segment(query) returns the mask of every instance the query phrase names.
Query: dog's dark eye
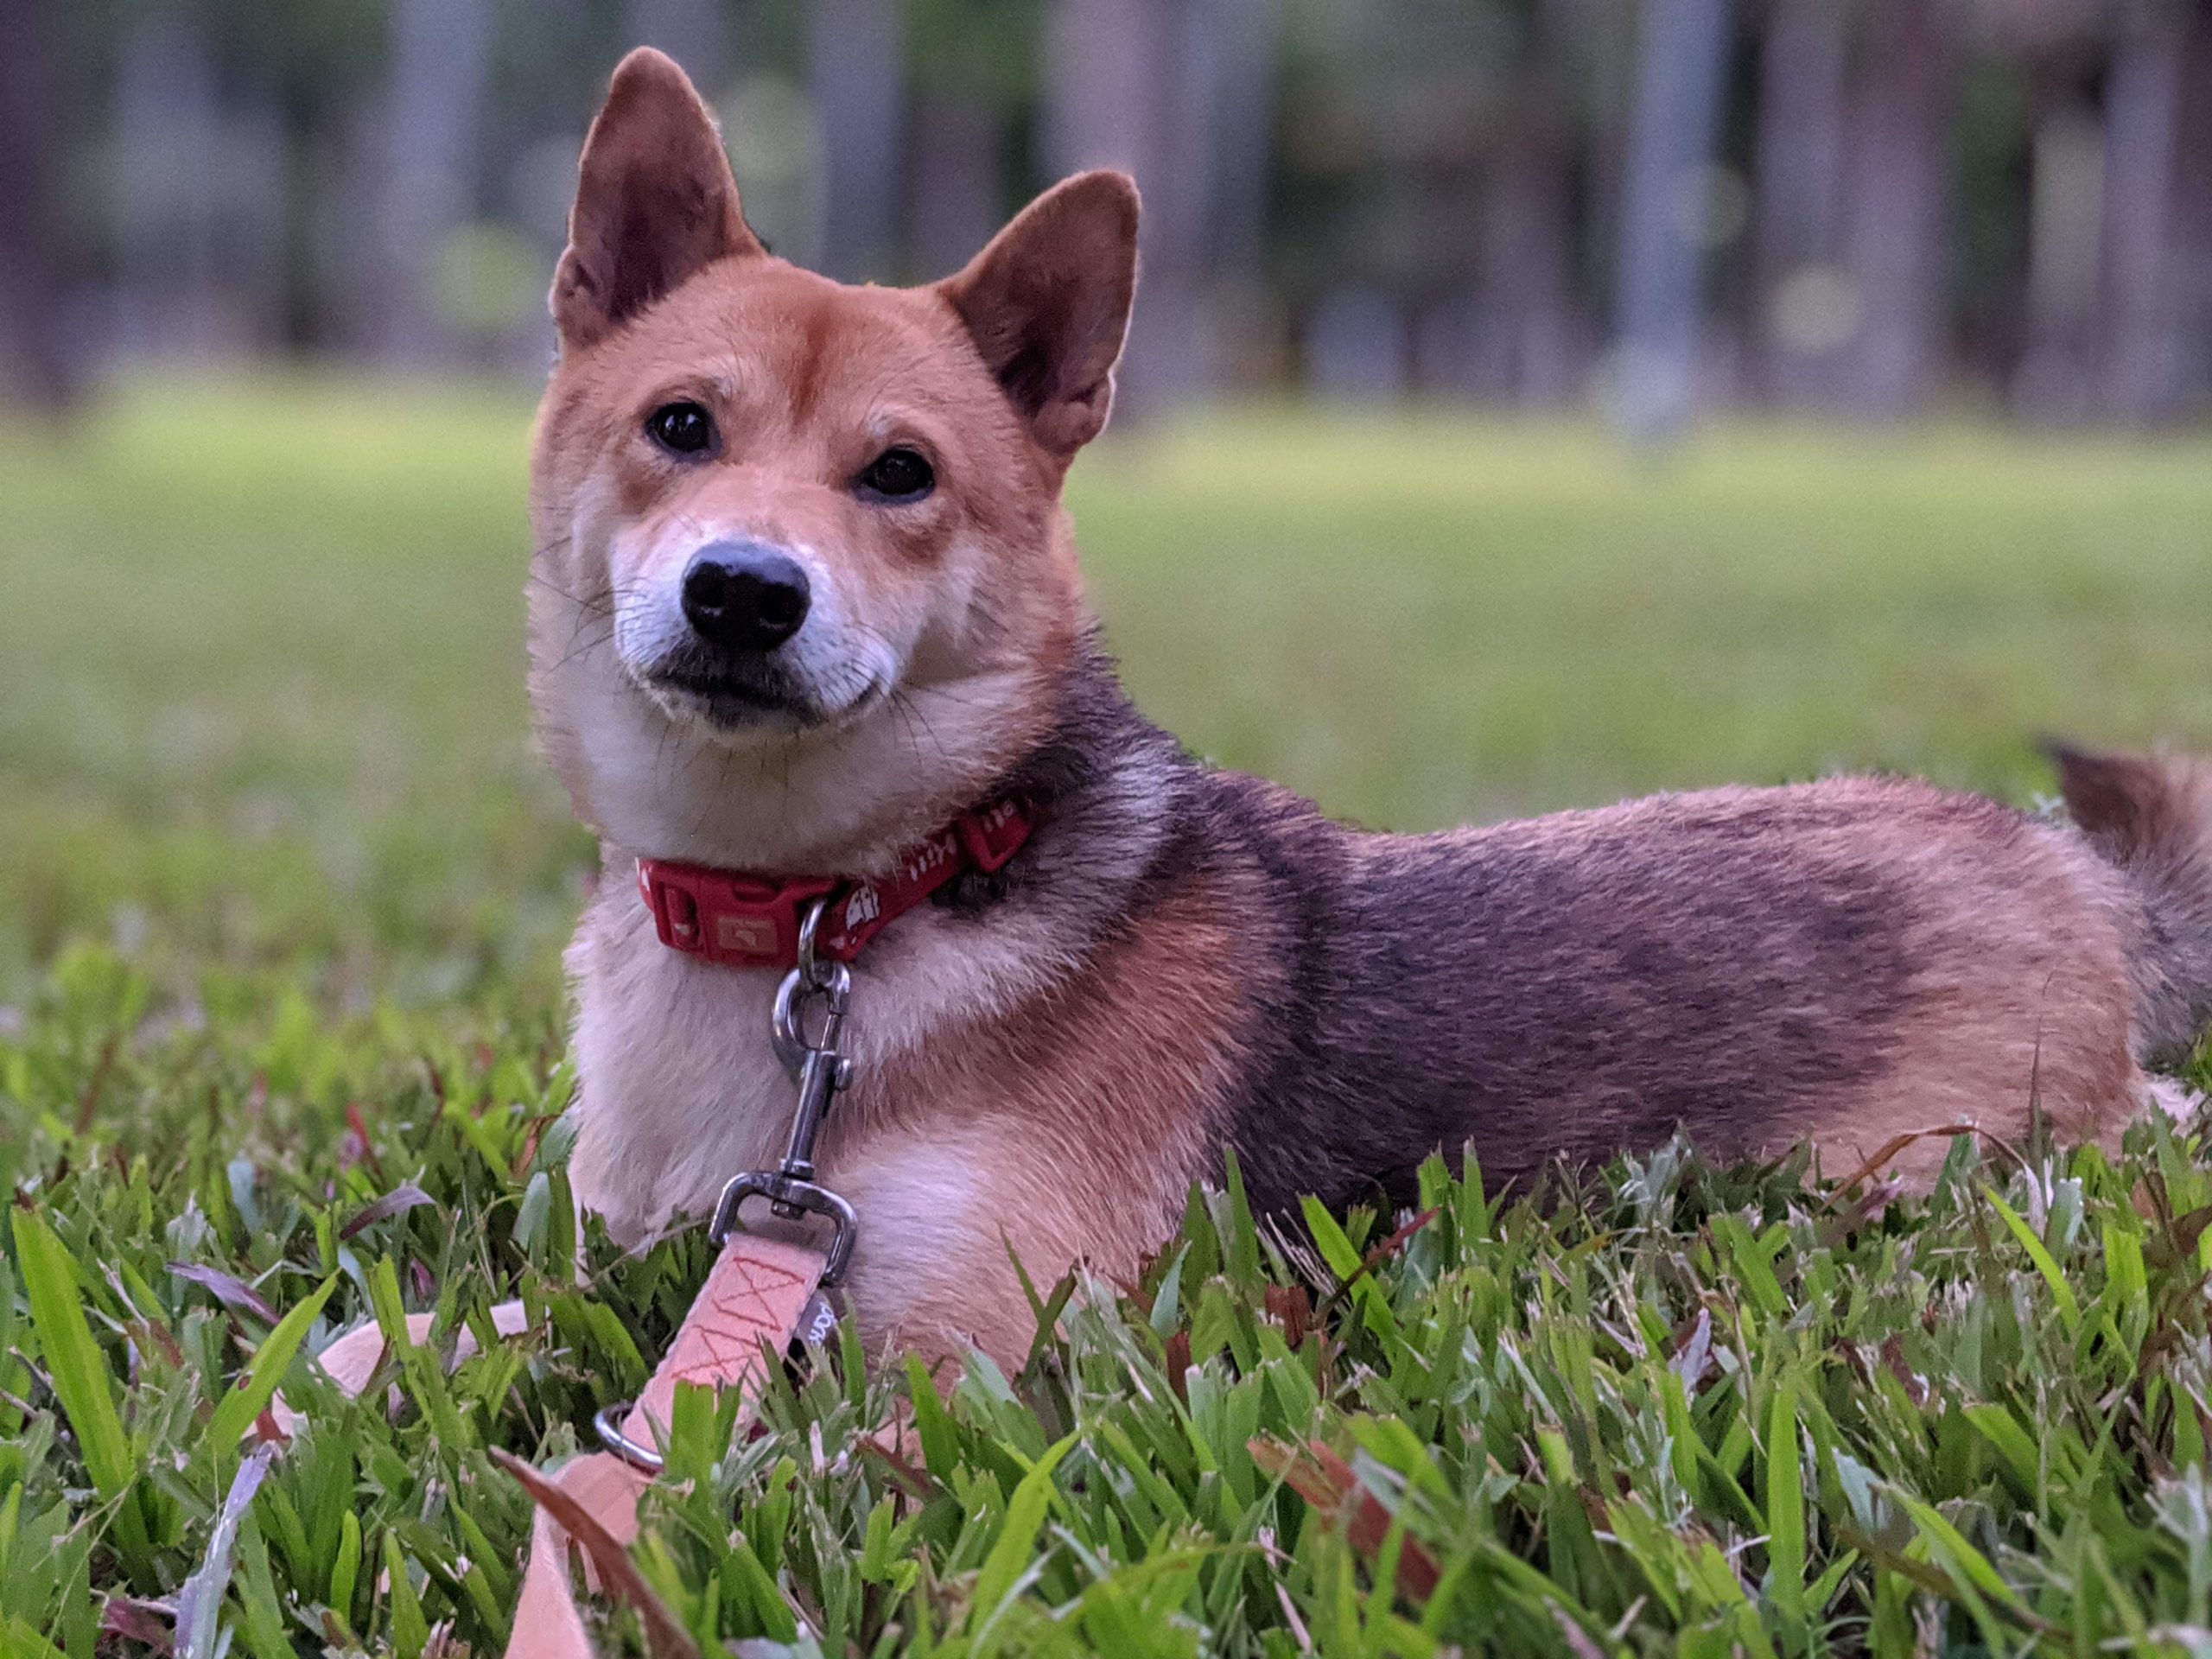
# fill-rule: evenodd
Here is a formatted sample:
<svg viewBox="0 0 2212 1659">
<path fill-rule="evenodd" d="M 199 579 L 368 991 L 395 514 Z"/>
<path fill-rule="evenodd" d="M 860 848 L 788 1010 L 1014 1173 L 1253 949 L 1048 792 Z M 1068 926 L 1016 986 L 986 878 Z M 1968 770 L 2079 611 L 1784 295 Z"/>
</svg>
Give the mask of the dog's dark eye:
<svg viewBox="0 0 2212 1659">
<path fill-rule="evenodd" d="M 862 492 L 889 500 L 912 500 L 927 493 L 934 485 L 934 473 L 926 459 L 912 448 L 896 447 L 885 451 L 862 470 L 856 481 Z"/>
<path fill-rule="evenodd" d="M 645 423 L 648 435 L 664 449 L 680 455 L 694 455 L 706 451 L 714 442 L 715 429 L 711 415 L 696 402 L 683 401 L 661 405 L 650 414 Z"/>
</svg>

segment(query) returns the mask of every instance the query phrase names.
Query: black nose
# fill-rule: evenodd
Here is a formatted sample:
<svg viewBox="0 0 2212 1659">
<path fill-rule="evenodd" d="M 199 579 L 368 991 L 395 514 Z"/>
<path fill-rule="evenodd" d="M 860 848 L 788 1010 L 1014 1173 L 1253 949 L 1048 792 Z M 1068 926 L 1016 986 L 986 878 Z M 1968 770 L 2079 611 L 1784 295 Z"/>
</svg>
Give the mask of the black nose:
<svg viewBox="0 0 2212 1659">
<path fill-rule="evenodd" d="M 791 558 L 770 548 L 750 543 L 721 543 L 707 546 L 695 556 L 685 574 L 682 591 L 682 607 L 694 631 L 707 643 L 730 651 L 766 652 L 783 644 L 799 630 L 808 612 L 810 589 L 804 569 Z"/>
</svg>

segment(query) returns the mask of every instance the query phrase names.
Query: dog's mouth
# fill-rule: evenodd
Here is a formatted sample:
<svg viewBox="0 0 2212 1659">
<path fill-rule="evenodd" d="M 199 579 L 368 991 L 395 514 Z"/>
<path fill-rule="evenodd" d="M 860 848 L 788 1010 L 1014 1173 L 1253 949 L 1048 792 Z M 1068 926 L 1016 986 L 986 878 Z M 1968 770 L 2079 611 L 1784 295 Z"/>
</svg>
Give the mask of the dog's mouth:
<svg viewBox="0 0 2212 1659">
<path fill-rule="evenodd" d="M 645 677 L 645 689 L 665 707 L 696 715 L 718 730 L 734 731 L 765 726 L 802 728 L 819 723 L 823 715 L 817 703 L 783 675 L 770 671 L 677 663 L 658 670 Z"/>
<path fill-rule="evenodd" d="M 818 730 L 841 731 L 864 719 L 891 696 L 896 679 L 869 662 L 855 660 L 842 664 L 825 681 L 779 658 L 728 655 L 683 645 L 647 664 L 623 664 L 625 676 L 673 720 L 700 722 L 718 734 L 800 734 Z"/>
</svg>

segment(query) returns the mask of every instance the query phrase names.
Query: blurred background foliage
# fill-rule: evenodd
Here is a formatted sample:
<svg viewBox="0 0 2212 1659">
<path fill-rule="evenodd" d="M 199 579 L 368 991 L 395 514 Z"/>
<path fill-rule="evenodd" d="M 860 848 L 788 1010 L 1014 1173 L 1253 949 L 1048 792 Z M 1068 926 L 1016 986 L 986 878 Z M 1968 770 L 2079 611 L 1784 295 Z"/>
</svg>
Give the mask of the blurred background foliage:
<svg viewBox="0 0 2212 1659">
<path fill-rule="evenodd" d="M 1603 405 L 1637 434 L 1671 431 L 1696 409 L 1751 404 L 1897 417 L 1952 394 L 2046 421 L 2154 423 L 2202 412 L 2212 387 L 2212 13 L 2198 0 L 10 0 L 0 15 L 0 362 L 17 395 L 57 404 L 104 371 L 155 359 L 318 353 L 406 365 L 538 371 L 550 347 L 542 302 L 585 124 L 614 59 L 640 40 L 673 51 L 720 110 L 752 218 L 778 251 L 849 279 L 923 280 L 956 267 L 1032 190 L 1079 165 L 1128 166 L 1147 191 L 1146 283 L 1125 379 L 1125 414 L 1251 390 Z"/>
</svg>

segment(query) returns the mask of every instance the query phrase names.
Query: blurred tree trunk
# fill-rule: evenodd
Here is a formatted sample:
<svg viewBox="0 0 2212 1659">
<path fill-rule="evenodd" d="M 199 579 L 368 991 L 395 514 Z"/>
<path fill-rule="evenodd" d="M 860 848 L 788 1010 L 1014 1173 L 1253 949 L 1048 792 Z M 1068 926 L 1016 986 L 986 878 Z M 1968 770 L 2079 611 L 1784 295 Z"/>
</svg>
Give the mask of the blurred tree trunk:
<svg viewBox="0 0 2212 1659">
<path fill-rule="evenodd" d="M 1540 118 L 1540 130 L 1517 134 L 1496 176 L 1488 203 L 1477 329 L 1478 373 L 1483 384 L 1511 401 L 1543 405 L 1559 404 L 1575 395 L 1585 376 L 1583 340 L 1572 296 L 1573 251 L 1569 157 L 1551 117 Z"/>
<path fill-rule="evenodd" d="M 126 354 L 240 357 L 284 338 L 290 212 L 289 139 L 271 89 L 238 75 L 226 93 L 220 54 L 206 22 L 188 8 L 147 9 L 124 29 L 115 52 L 104 173 L 106 237 L 114 264 L 106 304 L 106 346 Z"/>
<path fill-rule="evenodd" d="M 2172 416 L 2181 404 L 2185 352 L 2170 242 L 2187 30 L 2185 16 L 2156 0 L 2139 0 L 2123 16 L 2107 86 L 2104 136 L 2103 262 L 2104 397 L 2107 408 L 2125 420 L 2146 422 Z"/>
<path fill-rule="evenodd" d="M 730 90 L 731 59 L 725 0 L 629 0 L 627 46 L 651 45 L 677 60 L 710 104 L 721 99 Z"/>
<path fill-rule="evenodd" d="M 1179 342 L 1187 333 L 1191 287 L 1178 256 L 1186 216 L 1173 200 L 1181 184 L 1167 128 L 1183 78 L 1167 60 L 1173 35 L 1171 0 L 1055 0 L 1046 24 L 1043 70 L 1043 149 L 1047 171 L 1055 177 L 1099 166 L 1120 168 L 1134 175 L 1145 200 L 1140 236 L 1144 262 L 1129 340 L 1117 374 L 1117 411 L 1127 417 L 1173 397 L 1187 372 Z"/>
<path fill-rule="evenodd" d="M 2023 347 L 2009 387 L 2016 412 L 2037 421 L 2080 421 L 2090 413 L 2093 397 L 2106 184 L 2104 131 L 2094 111 L 2069 77 L 2052 75 L 2044 91 L 2032 136 Z"/>
<path fill-rule="evenodd" d="M 1834 352 L 1848 327 L 1847 304 L 1837 265 L 1847 130 L 1848 47 L 1846 12 L 1840 0 L 1780 0 L 1769 23 L 1759 60 L 1755 185 L 1753 355 L 1764 395 L 1784 405 L 1817 402 L 1834 373 Z"/>
<path fill-rule="evenodd" d="M 1157 126 L 1148 180 L 1139 180 L 1146 194 L 1145 252 L 1147 261 L 1141 307 L 1143 334 L 1129 348 L 1142 394 L 1158 403 L 1173 403 L 1211 390 L 1216 382 L 1215 346 L 1209 316 L 1213 213 L 1220 195 L 1220 138 L 1216 103 L 1235 54 L 1236 0 L 1154 0 L 1152 48 Z"/>
<path fill-rule="evenodd" d="M 1594 297 L 1592 303 L 1601 344 L 1609 346 L 1615 321 L 1609 305 L 1618 296 L 1626 190 L 1629 118 L 1637 67 L 1634 42 L 1637 0 L 1581 0 L 1580 48 L 1588 92 L 1588 112 L 1580 140 L 1584 158 L 1586 232 L 1582 280 Z"/>
<path fill-rule="evenodd" d="M 1220 369 L 1211 312 L 1216 277 L 1226 268 L 1253 269 L 1264 219 L 1274 53 L 1274 0 L 1058 0 L 1048 20 L 1045 60 L 1044 152 L 1055 175 L 1107 165 L 1134 175 L 1146 202 L 1141 240 L 1144 264 L 1130 340 L 1119 377 L 1120 407 L 1131 413 L 1212 389 Z"/>
<path fill-rule="evenodd" d="M 1185 395 L 1211 392 L 1223 384 L 1230 351 L 1264 352 L 1250 312 L 1263 263 L 1276 47 L 1276 0 L 1185 0 L 1166 43 L 1166 72 L 1176 74 L 1167 136 L 1175 169 L 1170 177 L 1171 218 L 1161 227 L 1159 251 L 1190 288 L 1182 302 L 1184 334 L 1164 343 L 1178 353 L 1182 376 L 1170 389 Z"/>
<path fill-rule="evenodd" d="M 1217 38 L 1217 56 L 1204 93 L 1211 155 L 1212 197 L 1206 217 L 1213 275 L 1241 285 L 1258 282 L 1264 263 L 1272 159 L 1279 0 L 1213 0 L 1205 9 L 1207 27 Z"/>
<path fill-rule="evenodd" d="M 926 88 L 916 95 L 910 124 L 908 149 L 910 257 L 918 276 L 931 280 L 959 269 L 990 239 L 1007 214 L 1001 174 L 1007 126 L 1003 113 L 992 100 L 964 87 Z"/>
<path fill-rule="evenodd" d="M 1489 185 L 1473 325 L 1472 386 L 1480 392 L 1527 403 L 1554 404 L 1573 395 L 1584 376 L 1574 302 L 1572 160 L 1573 97 L 1570 55 L 1577 17 L 1573 0 L 1540 0 L 1532 20 L 1520 84 L 1511 93 L 1506 130 Z"/>
<path fill-rule="evenodd" d="M 164 9 L 148 11 L 128 29 L 118 56 L 110 141 L 116 271 L 117 342 L 125 351 L 158 354 L 207 353 L 218 345 L 216 258 L 219 111 L 214 65 L 203 29 L 188 13 Z"/>
<path fill-rule="evenodd" d="M 1163 160 L 1157 87 L 1165 0 L 1053 0 L 1045 35 L 1041 146 L 1047 173 L 1056 177 L 1093 167 L 1117 167 L 1135 175 L 1142 190 L 1155 182 L 1147 177 Z"/>
<path fill-rule="evenodd" d="M 1616 416 L 1630 437 L 1649 441 L 1666 439 L 1683 426 L 1694 405 L 1700 325 L 1701 213 L 1707 171 L 1719 130 L 1730 28 L 1727 0 L 1647 0 L 1639 13 L 1636 83 L 1627 137 L 1616 308 Z"/>
<path fill-rule="evenodd" d="M 386 156 L 382 222 L 386 270 L 377 335 L 383 355 L 397 362 L 419 365 L 442 361 L 455 349 L 454 337 L 442 314 L 437 291 L 438 262 L 450 235 L 473 217 L 489 60 L 491 16 L 489 0 L 396 0 L 392 12 L 392 71 L 384 120 Z"/>
<path fill-rule="evenodd" d="M 1955 30 L 1948 0 L 1872 0 L 1867 64 L 1854 103 L 1848 201 L 1847 254 L 1859 318 L 1844 375 L 1847 398 L 1862 414 L 1885 417 L 1904 415 L 1922 405 L 1936 385 L 1944 331 L 1944 210 L 1954 84 Z"/>
<path fill-rule="evenodd" d="M 64 310 L 75 267 L 66 205 L 80 137 L 79 120 L 86 105 L 73 69 L 81 60 L 75 9 L 41 3 L 41 0 L 0 0 L 0 394 L 47 413 L 60 412 L 79 391 L 79 366 L 69 347 Z"/>
<path fill-rule="evenodd" d="M 2184 356 L 2179 376 L 2182 397 L 2188 406 L 2201 407 L 2212 390 L 2212 8 L 2198 6 L 2183 47 L 2171 226 L 2171 273 L 2176 287 L 2177 333 Z"/>
<path fill-rule="evenodd" d="M 820 268 L 829 275 L 848 281 L 890 277 L 895 264 L 902 162 L 902 54 L 899 0 L 816 0 L 810 16 L 810 70 L 817 140 Z"/>
</svg>

